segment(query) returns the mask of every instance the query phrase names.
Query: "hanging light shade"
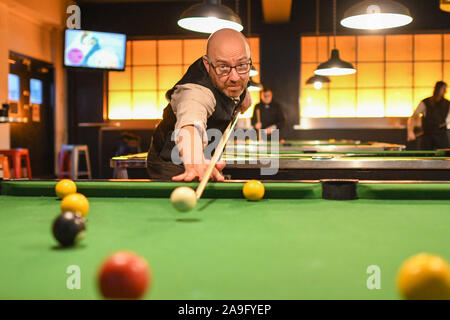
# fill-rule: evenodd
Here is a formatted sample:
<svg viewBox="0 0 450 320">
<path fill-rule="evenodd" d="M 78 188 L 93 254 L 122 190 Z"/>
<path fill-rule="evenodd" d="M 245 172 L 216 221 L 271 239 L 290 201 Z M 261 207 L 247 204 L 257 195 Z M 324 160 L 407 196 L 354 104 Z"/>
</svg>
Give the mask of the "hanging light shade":
<svg viewBox="0 0 450 320">
<path fill-rule="evenodd" d="M 223 5 L 221 5 L 220 0 L 206 0 L 204 3 L 193 5 L 182 13 L 178 21 L 178 25 L 182 28 L 197 32 L 208 33 L 212 33 L 220 29 L 229 28 L 239 31 L 239 32 L 243 30 L 242 23 L 238 15 L 237 15 L 229 8 Z"/>
<path fill-rule="evenodd" d="M 341 60 L 339 56 L 339 52 L 337 49 L 333 49 L 331 54 L 331 58 L 327 61 L 319 65 L 314 72 L 316 75 L 323 76 L 333 76 L 344 75 L 355 74 L 356 70 L 351 63 Z"/>
<path fill-rule="evenodd" d="M 259 73 L 253 65 L 252 65 L 249 75 L 251 77 L 258 75 Z"/>
<path fill-rule="evenodd" d="M 325 83 L 329 83 L 331 82 L 329 78 L 325 76 L 321 76 L 315 75 L 311 77 L 306 81 L 306 84 L 313 84 L 315 89 L 316 89 L 318 90 L 322 88 L 324 82 Z"/>
<path fill-rule="evenodd" d="M 450 12 L 450 0 L 440 0 L 440 9 L 447 12 Z"/>
<path fill-rule="evenodd" d="M 389 0 L 365 0 L 354 5 L 345 11 L 344 18 L 340 21 L 341 25 L 348 28 L 359 29 L 374 30 L 392 28 L 403 26 L 411 23 L 413 19 L 407 7 L 395 1 Z"/>
<path fill-rule="evenodd" d="M 261 91 L 262 89 L 262 85 L 256 82 L 251 79 L 249 79 L 247 87 L 248 91 Z"/>
</svg>

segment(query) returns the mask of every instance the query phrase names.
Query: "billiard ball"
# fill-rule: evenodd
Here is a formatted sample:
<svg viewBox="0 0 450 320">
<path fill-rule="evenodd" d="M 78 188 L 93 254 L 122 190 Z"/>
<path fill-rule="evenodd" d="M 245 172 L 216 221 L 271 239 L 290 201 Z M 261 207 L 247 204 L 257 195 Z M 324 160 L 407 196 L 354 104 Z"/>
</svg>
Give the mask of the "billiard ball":
<svg viewBox="0 0 450 320">
<path fill-rule="evenodd" d="M 403 263 L 398 272 L 397 277 L 397 288 L 403 298 L 409 300 L 437 300 L 450 299 L 450 268 L 447 262 L 440 257 L 424 253 L 421 253 L 410 258 Z"/>
<path fill-rule="evenodd" d="M 78 193 L 73 193 L 64 197 L 61 202 L 61 210 L 62 212 L 67 211 L 77 212 L 79 213 L 84 217 L 88 214 L 89 210 L 89 202 L 87 198 L 82 194 Z"/>
<path fill-rule="evenodd" d="M 196 194 L 194 190 L 192 188 L 184 186 L 180 186 L 182 187 L 178 187 L 172 191 L 170 198 L 172 204 L 178 211 L 182 212 L 186 212 L 192 209 L 196 206 L 197 200 Z"/>
<path fill-rule="evenodd" d="M 251 201 L 257 201 L 263 198 L 265 193 L 265 188 L 262 182 L 257 180 L 250 180 L 245 183 L 242 191 L 245 198 Z"/>
<path fill-rule="evenodd" d="M 76 193 L 77 189 L 76 185 L 72 180 L 68 179 L 63 179 L 58 182 L 55 187 L 55 192 L 58 198 L 62 199 L 67 195 L 74 193 Z"/>
<path fill-rule="evenodd" d="M 120 251 L 109 256 L 102 264 L 99 270 L 98 277 L 98 283 L 99 289 L 103 297 L 109 299 L 139 299 L 144 296 L 149 287 L 151 287 L 152 278 L 151 271 L 146 260 L 133 252 L 124 251 Z"/>
<path fill-rule="evenodd" d="M 79 241 L 84 237 L 86 228 L 85 223 L 85 219 L 79 215 L 73 212 L 67 211 L 59 215 L 54 221 L 52 227 L 52 231 L 55 238 L 63 247 L 67 247 L 75 245 Z"/>
</svg>

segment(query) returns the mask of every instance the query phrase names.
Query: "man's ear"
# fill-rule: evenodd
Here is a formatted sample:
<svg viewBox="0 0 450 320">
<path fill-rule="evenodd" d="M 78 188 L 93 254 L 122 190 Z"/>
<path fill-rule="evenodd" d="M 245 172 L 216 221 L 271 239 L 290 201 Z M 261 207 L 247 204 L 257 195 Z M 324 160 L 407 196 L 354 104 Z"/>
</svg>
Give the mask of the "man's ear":
<svg viewBox="0 0 450 320">
<path fill-rule="evenodd" d="M 202 57 L 203 63 L 207 71 L 209 72 L 209 68 L 210 66 L 208 62 L 208 58 L 205 56 Z"/>
</svg>

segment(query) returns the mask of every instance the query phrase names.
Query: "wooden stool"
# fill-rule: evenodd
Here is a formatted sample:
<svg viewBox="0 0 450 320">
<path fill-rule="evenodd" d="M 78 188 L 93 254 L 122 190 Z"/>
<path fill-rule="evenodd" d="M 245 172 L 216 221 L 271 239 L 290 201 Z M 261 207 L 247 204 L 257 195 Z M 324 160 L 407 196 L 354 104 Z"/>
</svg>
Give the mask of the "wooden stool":
<svg viewBox="0 0 450 320">
<path fill-rule="evenodd" d="M 27 166 L 23 168 L 26 170 L 28 177 L 26 178 L 31 179 L 32 179 L 30 161 L 28 149 L 24 148 L 15 148 L 17 149 L 5 150 L 0 150 L 0 154 L 2 154 L 6 156 L 12 160 L 13 176 L 13 177 L 17 179 L 22 178 L 22 166 L 21 162 L 24 158 Z"/>
<path fill-rule="evenodd" d="M 3 155 L 0 155 L 0 179 L 10 179 L 10 175 L 9 162 L 8 157 Z"/>
<path fill-rule="evenodd" d="M 79 176 L 87 175 L 89 179 L 92 179 L 88 147 L 87 145 L 63 145 L 60 152 L 59 159 L 59 170 L 60 172 L 59 177 L 62 178 L 68 175 L 72 179 L 78 179 Z M 87 171 L 79 171 L 79 157 L 83 152 L 86 160 L 86 165 Z M 69 169 L 64 166 L 64 158 L 66 153 L 70 153 L 71 159 L 70 163 L 71 165 Z"/>
</svg>

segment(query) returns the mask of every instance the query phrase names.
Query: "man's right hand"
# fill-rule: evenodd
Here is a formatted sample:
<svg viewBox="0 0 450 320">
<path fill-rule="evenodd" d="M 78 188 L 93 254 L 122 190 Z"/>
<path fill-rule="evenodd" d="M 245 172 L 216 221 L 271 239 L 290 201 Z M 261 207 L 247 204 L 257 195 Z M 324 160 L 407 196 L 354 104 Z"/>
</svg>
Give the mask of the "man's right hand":
<svg viewBox="0 0 450 320">
<path fill-rule="evenodd" d="M 206 173 L 207 168 L 209 164 L 209 160 L 205 160 L 205 162 L 201 164 L 185 164 L 185 172 L 179 175 L 172 177 L 172 181 L 184 181 L 188 182 L 197 180 L 201 180 Z M 224 181 L 224 178 L 221 172 L 225 166 L 225 161 L 222 160 L 217 162 L 212 172 L 210 179 L 217 181 Z"/>
<path fill-rule="evenodd" d="M 415 132 L 408 132 L 407 137 L 407 141 L 412 141 L 416 139 L 416 137 L 414 133 Z"/>
<path fill-rule="evenodd" d="M 262 128 L 262 123 L 261 122 L 257 122 L 255 125 L 255 129 L 257 129 L 258 130 Z"/>
</svg>

